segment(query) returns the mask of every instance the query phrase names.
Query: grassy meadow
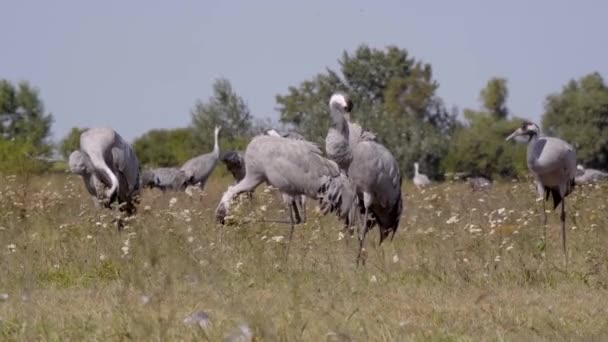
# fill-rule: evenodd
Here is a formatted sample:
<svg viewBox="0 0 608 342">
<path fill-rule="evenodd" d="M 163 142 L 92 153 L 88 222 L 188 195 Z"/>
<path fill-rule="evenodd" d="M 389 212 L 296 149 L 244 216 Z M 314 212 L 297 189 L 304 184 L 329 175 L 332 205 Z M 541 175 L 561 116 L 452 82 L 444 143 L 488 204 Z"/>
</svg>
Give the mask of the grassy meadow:
<svg viewBox="0 0 608 342">
<path fill-rule="evenodd" d="M 95 209 L 79 177 L 59 174 L 43 176 L 0 178 L 0 340 L 87 341 L 114 341 L 223 340 L 240 325 L 247 325 L 255 341 L 333 341 L 604 340 L 608 339 L 608 198 L 608 184 L 580 186 L 568 199 L 568 231 L 569 263 L 566 269 L 560 243 L 559 213 L 550 213 L 545 242 L 535 190 L 531 182 L 495 184 L 489 191 L 473 191 L 466 183 L 443 183 L 421 191 L 404 183 L 405 211 L 394 241 L 378 246 L 378 231 L 368 234 L 365 267 L 355 267 L 356 239 L 341 234 L 341 224 L 332 216 L 318 217 L 313 201 L 308 202 L 308 222 L 297 227 L 288 257 L 286 253 L 288 226 L 263 222 L 263 218 L 286 218 L 286 214 L 276 191 L 260 185 L 252 201 L 243 196 L 233 208 L 233 218 L 223 227 L 214 223 L 214 211 L 222 192 L 233 180 L 219 176 L 209 181 L 204 193 L 197 189 L 183 193 L 144 190 L 138 214 L 120 234 L 113 225 L 113 212 Z M 202 310 L 209 315 L 209 325 L 187 324 L 189 314 Z"/>
</svg>

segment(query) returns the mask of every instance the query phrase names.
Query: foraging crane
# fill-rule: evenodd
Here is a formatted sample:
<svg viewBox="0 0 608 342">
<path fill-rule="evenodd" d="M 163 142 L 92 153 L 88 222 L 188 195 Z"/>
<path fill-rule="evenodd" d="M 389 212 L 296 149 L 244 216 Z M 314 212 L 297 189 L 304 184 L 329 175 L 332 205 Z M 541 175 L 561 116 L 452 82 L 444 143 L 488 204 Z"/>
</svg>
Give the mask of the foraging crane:
<svg viewBox="0 0 608 342">
<path fill-rule="evenodd" d="M 72 153 L 69 162 L 71 171 L 82 176 L 88 191 L 103 200 L 105 207 L 116 201 L 129 213 L 134 213 L 140 186 L 140 166 L 139 161 L 133 149 L 119 134 L 109 127 L 99 127 L 88 129 L 80 135 L 80 150 Z M 106 187 L 105 192 L 101 188 L 101 184 Z M 97 191 L 91 191 L 94 187 Z"/>
<path fill-rule="evenodd" d="M 162 168 L 148 169 L 142 170 L 141 179 L 142 187 L 157 188 L 163 191 L 170 190 L 183 190 L 186 179 L 185 171 L 175 167 L 160 167 Z"/>
<path fill-rule="evenodd" d="M 218 163 L 220 155 L 220 150 L 218 140 L 219 134 L 222 128 L 216 125 L 214 132 L 214 148 L 212 152 L 192 158 L 184 164 L 181 168 L 185 173 L 186 179 L 184 186 L 200 184 L 199 185 L 202 191 L 203 190 L 206 182 Z"/>
<path fill-rule="evenodd" d="M 413 182 L 418 188 L 422 188 L 427 186 L 431 183 L 429 179 L 426 175 L 419 172 L 419 166 L 418 162 L 415 162 L 414 165 L 415 173 L 413 178 Z"/>
<path fill-rule="evenodd" d="M 357 265 L 361 257 L 366 234 L 376 223 L 379 227 L 380 235 L 380 245 L 390 233 L 392 239 L 398 227 L 403 207 L 401 192 L 402 179 L 397 161 L 386 147 L 365 134 L 363 130 L 356 132 L 357 136 L 351 137 L 350 130 L 353 125 L 348 120 L 352 106 L 352 102 L 345 94 L 336 93 L 331 96 L 329 103 L 331 119 L 331 124 L 326 137 L 326 149 L 328 156 L 344 169 L 356 188 L 360 208 L 363 212 L 364 216 L 359 233 L 359 248 L 357 258 Z"/>
<path fill-rule="evenodd" d="M 577 165 L 577 173 L 574 181 L 578 184 L 582 184 L 596 182 L 604 180 L 608 180 L 608 173 L 599 170 L 593 169 L 589 169 L 585 168 L 581 165 Z"/>
<path fill-rule="evenodd" d="M 562 228 L 562 244 L 566 265 L 567 263 L 566 238 L 566 222 L 565 199 L 573 190 L 575 185 L 575 178 L 577 169 L 576 162 L 576 153 L 573 147 L 566 142 L 558 138 L 541 136 L 541 129 L 535 124 L 527 121 L 519 128 L 506 138 L 506 141 L 516 137 L 523 137 L 527 138 L 527 166 L 534 176 L 539 196 L 544 199 L 543 204 L 543 225 L 546 226 L 547 216 L 545 210 L 545 201 L 548 201 L 550 196 L 553 198 L 554 210 L 561 202 L 561 213 L 560 217 Z"/>
<path fill-rule="evenodd" d="M 335 163 L 323 157 L 318 147 L 313 143 L 303 140 L 296 140 L 264 135 L 259 135 L 252 139 L 245 150 L 246 176 L 238 183 L 228 188 L 224 193 L 216 210 L 216 220 L 222 224 L 229 211 L 231 200 L 240 193 L 252 191 L 260 184 L 264 182 L 278 189 L 283 194 L 287 195 L 282 198 L 297 198 L 303 195 L 317 199 L 321 202 L 322 213 L 335 212 L 343 219 L 351 213 L 356 196 L 355 189 L 345 174 L 341 172 Z M 299 223 L 299 213 L 294 200 L 286 202 L 289 210 L 290 230 L 289 240 L 291 240 L 295 224 Z"/>
</svg>

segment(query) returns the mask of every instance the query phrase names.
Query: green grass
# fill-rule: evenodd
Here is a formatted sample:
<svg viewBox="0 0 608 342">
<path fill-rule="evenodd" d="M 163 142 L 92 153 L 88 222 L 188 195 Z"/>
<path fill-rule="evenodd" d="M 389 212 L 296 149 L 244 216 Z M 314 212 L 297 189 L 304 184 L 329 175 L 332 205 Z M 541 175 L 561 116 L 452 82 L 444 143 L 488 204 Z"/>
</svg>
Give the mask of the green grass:
<svg viewBox="0 0 608 342">
<path fill-rule="evenodd" d="M 539 215 L 540 206 L 531 183 L 503 183 L 486 192 L 472 192 L 465 183 L 446 183 L 421 191 L 406 185 L 404 218 L 394 241 L 377 246 L 378 232 L 368 234 L 365 267 L 355 267 L 356 239 L 340 238 L 341 224 L 333 217 L 319 217 L 309 201 L 308 223 L 298 226 L 287 258 L 285 240 L 277 242 L 289 230 L 286 226 L 261 222 L 261 217 L 276 218 L 286 216 L 277 193 L 260 187 L 251 203 L 244 196 L 235 207 L 233 222 L 225 227 L 214 224 L 214 209 L 230 178 L 212 179 L 204 192 L 173 193 L 145 190 L 137 216 L 121 234 L 114 228 L 112 211 L 96 211 L 79 178 L 73 176 L 53 175 L 39 177 L 1 177 L 0 184 L 0 292 L 8 294 L 8 299 L 0 302 L 0 340 L 98 341 L 115 340 L 220 340 L 240 323 L 247 323 L 257 341 L 338 340 L 374 341 L 431 340 L 605 340 L 608 336 L 606 317 L 608 305 L 608 234 L 607 185 L 578 187 L 568 199 L 569 223 L 569 265 L 564 267 L 559 228 L 559 214 L 550 213 L 545 243 Z M 197 310 L 207 311 L 213 324 L 208 330 L 182 323 L 185 317 Z"/>
</svg>

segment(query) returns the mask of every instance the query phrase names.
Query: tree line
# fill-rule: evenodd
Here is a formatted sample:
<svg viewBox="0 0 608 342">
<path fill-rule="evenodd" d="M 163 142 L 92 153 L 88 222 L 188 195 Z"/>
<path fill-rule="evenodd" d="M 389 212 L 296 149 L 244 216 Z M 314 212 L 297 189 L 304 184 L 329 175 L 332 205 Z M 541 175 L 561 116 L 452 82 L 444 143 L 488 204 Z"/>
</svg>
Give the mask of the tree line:
<svg viewBox="0 0 608 342">
<path fill-rule="evenodd" d="M 416 160 L 430 177 L 439 179 L 447 172 L 463 172 L 495 179 L 520 177 L 526 174 L 525 148 L 505 143 L 503 139 L 522 123 L 521 113 L 512 113 L 508 106 L 508 83 L 504 77 L 491 78 L 479 94 L 479 108 L 464 108 L 461 118 L 457 109 L 448 109 L 437 93 L 440 84 L 434 79 L 431 65 L 414 57 L 405 49 L 394 46 L 380 49 L 362 45 L 352 52 L 345 51 L 339 58 L 337 70 L 327 68 L 310 79 L 289 87 L 284 93 L 275 95 L 281 129 L 293 129 L 323 146 L 329 123 L 327 103 L 332 93 L 339 90 L 348 93 L 354 102 L 353 120 L 377 134 L 379 140 L 391 150 L 399 162 L 404 174 L 411 178 Z M 221 145 L 223 150 L 244 149 L 251 137 L 272 126 L 269 120 L 254 119 L 245 101 L 234 89 L 227 78 L 214 81 L 212 96 L 204 101 L 198 99 L 190 112 L 191 122 L 187 127 L 172 129 L 153 129 L 134 140 L 133 145 L 142 163 L 151 166 L 176 166 L 196 155 L 209 152 L 213 145 L 213 126 L 223 126 Z M 544 112 L 540 123 L 545 134 L 563 138 L 577 149 L 579 163 L 589 167 L 608 169 L 608 87 L 599 73 L 594 72 L 569 81 L 561 90 L 546 97 Z M 37 89 L 24 82 L 15 84 L 1 79 L 0 84 L 0 171 L 8 172 L 31 166 L 31 160 L 23 155 L 50 156 L 55 148 L 65 159 L 78 145 L 78 137 L 85 128 L 74 128 L 55 147 L 49 139 L 53 117 L 46 112 Z M 37 163 L 37 171 L 45 167 Z"/>
</svg>

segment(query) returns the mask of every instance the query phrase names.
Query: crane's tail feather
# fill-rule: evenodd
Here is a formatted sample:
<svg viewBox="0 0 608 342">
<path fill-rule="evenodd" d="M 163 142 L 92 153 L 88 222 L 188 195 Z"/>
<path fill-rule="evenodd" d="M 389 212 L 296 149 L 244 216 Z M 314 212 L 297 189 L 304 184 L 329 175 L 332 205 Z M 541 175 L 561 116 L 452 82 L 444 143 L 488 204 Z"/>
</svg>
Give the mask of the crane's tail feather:
<svg viewBox="0 0 608 342">
<path fill-rule="evenodd" d="M 346 222 L 353 222 L 354 215 L 356 212 L 356 204 L 357 196 L 355 187 L 347 176 L 343 172 L 341 174 L 335 177 L 327 177 L 318 191 L 318 196 L 321 212 L 324 214 L 331 212 L 335 213 L 342 220 Z"/>
</svg>

